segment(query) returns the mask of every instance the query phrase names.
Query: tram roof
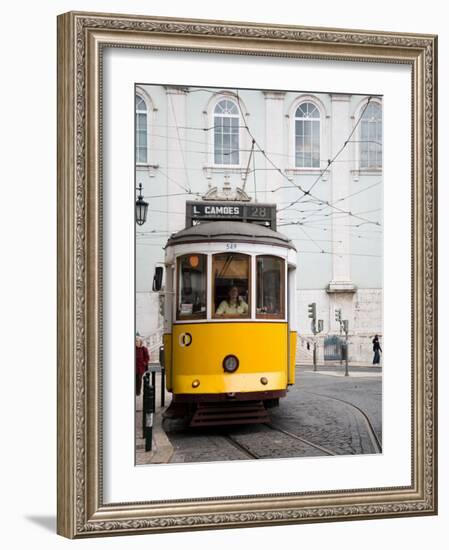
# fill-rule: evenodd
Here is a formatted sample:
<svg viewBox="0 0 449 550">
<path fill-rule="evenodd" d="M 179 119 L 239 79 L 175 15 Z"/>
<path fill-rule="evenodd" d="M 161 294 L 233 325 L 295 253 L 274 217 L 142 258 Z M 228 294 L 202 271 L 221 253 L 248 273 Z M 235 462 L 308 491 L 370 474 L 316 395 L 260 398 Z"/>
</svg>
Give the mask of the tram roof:
<svg viewBox="0 0 449 550">
<path fill-rule="evenodd" d="M 248 242 L 281 246 L 296 250 L 292 241 L 286 236 L 268 227 L 253 223 L 249 223 L 237 221 L 214 221 L 212 222 L 202 223 L 182 230 L 170 236 L 166 246 L 171 246 L 181 244 L 199 242 L 210 242 L 231 241 Z"/>
</svg>

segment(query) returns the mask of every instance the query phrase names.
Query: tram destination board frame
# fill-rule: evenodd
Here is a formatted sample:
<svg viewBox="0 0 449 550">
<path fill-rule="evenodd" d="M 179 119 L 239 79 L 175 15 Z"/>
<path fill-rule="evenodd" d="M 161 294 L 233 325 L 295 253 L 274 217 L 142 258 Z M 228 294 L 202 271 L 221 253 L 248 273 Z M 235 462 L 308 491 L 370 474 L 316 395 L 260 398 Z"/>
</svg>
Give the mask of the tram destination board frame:
<svg viewBox="0 0 449 550">
<path fill-rule="evenodd" d="M 263 24 L 76 12 L 69 12 L 58 17 L 58 505 L 57 532 L 68 538 L 289 524 L 312 522 L 428 515 L 437 514 L 437 117 L 437 36 L 429 35 Z M 102 147 L 103 90 L 108 84 L 103 79 L 103 57 L 107 48 L 122 51 L 195 52 L 203 56 L 236 54 L 248 64 L 260 57 L 300 60 L 405 65 L 411 69 L 411 220 L 411 311 L 403 313 L 411 320 L 410 455 L 411 481 L 410 485 L 363 487 L 274 493 L 264 490 L 264 476 L 260 480 L 261 493 L 240 495 L 219 494 L 205 498 L 154 499 L 149 486 L 146 501 L 132 499 L 110 502 L 104 499 L 106 483 L 104 465 L 106 449 L 103 444 L 104 401 L 108 390 L 102 383 L 106 359 L 103 336 L 104 301 L 103 282 L 107 275 L 103 264 L 104 214 L 103 190 L 107 183 L 103 178 L 105 162 Z"/>
<path fill-rule="evenodd" d="M 276 204 L 255 203 L 247 204 L 249 203 L 233 201 L 231 205 L 229 201 L 223 202 L 193 201 L 186 201 L 186 227 L 190 227 L 196 222 L 200 222 L 224 219 L 234 219 L 237 221 L 261 223 L 276 231 Z"/>
</svg>

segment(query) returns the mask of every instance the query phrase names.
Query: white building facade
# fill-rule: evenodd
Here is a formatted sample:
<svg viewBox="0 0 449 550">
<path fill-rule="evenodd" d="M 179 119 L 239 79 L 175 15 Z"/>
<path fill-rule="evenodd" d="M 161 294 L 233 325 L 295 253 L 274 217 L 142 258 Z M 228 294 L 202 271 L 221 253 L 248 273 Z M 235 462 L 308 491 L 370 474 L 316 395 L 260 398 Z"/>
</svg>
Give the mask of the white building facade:
<svg viewBox="0 0 449 550">
<path fill-rule="evenodd" d="M 349 359 L 354 364 L 370 363 L 373 355 L 371 341 L 375 334 L 382 335 L 383 214 L 382 145 L 382 98 L 368 96 L 267 90 L 241 90 L 141 85 L 136 87 L 136 186 L 142 183 L 144 199 L 149 203 L 148 220 L 136 229 L 136 329 L 147 341 L 154 358 L 163 330 L 159 295 L 151 291 L 154 267 L 163 263 L 165 244 L 170 234 L 185 227 L 185 202 L 229 190 L 242 189 L 254 202 L 277 203 L 277 230 L 291 237 L 297 248 L 297 310 L 299 341 L 298 362 L 311 358 L 306 344 L 313 337 L 307 304 L 316 303 L 317 318 L 323 320 L 323 331 L 318 337 L 318 361 L 323 361 L 323 341 L 326 336 L 340 333 L 340 325 L 335 319 L 335 310 L 340 309 L 349 326 Z"/>
</svg>

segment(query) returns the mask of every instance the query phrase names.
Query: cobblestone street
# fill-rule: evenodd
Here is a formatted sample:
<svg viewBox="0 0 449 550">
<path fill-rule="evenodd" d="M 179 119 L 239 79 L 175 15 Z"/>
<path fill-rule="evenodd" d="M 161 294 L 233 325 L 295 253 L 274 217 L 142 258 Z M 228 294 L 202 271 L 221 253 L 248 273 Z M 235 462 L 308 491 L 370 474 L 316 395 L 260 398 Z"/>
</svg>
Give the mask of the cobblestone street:
<svg viewBox="0 0 449 550">
<path fill-rule="evenodd" d="M 269 410 L 271 424 L 256 424 L 241 426 L 198 428 L 185 428 L 172 421 L 164 421 L 156 430 L 156 437 L 164 436 L 166 449 L 171 446 L 171 453 L 165 452 L 165 460 L 173 463 L 260 459 L 357 454 L 371 454 L 381 452 L 382 431 L 382 376 L 380 368 L 354 368 L 348 377 L 344 377 L 344 367 L 318 367 L 318 372 L 313 372 L 310 366 L 297 367 L 297 384 L 289 389 L 287 397 L 281 400 L 280 406 Z M 145 453 L 140 453 L 139 464 L 145 463 Z"/>
</svg>

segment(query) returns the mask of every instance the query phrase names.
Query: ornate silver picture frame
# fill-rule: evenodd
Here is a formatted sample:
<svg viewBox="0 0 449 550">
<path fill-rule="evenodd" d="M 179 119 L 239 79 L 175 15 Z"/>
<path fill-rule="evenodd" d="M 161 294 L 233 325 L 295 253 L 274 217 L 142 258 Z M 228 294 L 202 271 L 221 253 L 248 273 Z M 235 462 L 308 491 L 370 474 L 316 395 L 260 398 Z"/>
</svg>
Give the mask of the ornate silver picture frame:
<svg viewBox="0 0 449 550">
<path fill-rule="evenodd" d="M 71 12 L 58 17 L 58 533 L 69 538 L 112 535 L 289 524 L 310 522 L 428 515 L 437 514 L 437 92 L 437 37 L 432 35 L 393 33 L 230 22 Z M 205 55 L 237 55 L 248 60 L 265 57 L 408 66 L 411 72 L 411 227 L 411 311 L 403 311 L 411 325 L 410 406 L 411 413 L 410 484 L 315 491 L 270 492 L 262 488 L 260 494 L 155 499 L 149 490 L 146 501 L 109 502 L 104 499 L 105 482 L 103 434 L 105 389 L 103 385 L 104 359 L 103 347 L 104 281 L 103 245 L 104 233 L 103 123 L 104 53 L 111 48 L 124 51 L 195 52 Z"/>
</svg>

